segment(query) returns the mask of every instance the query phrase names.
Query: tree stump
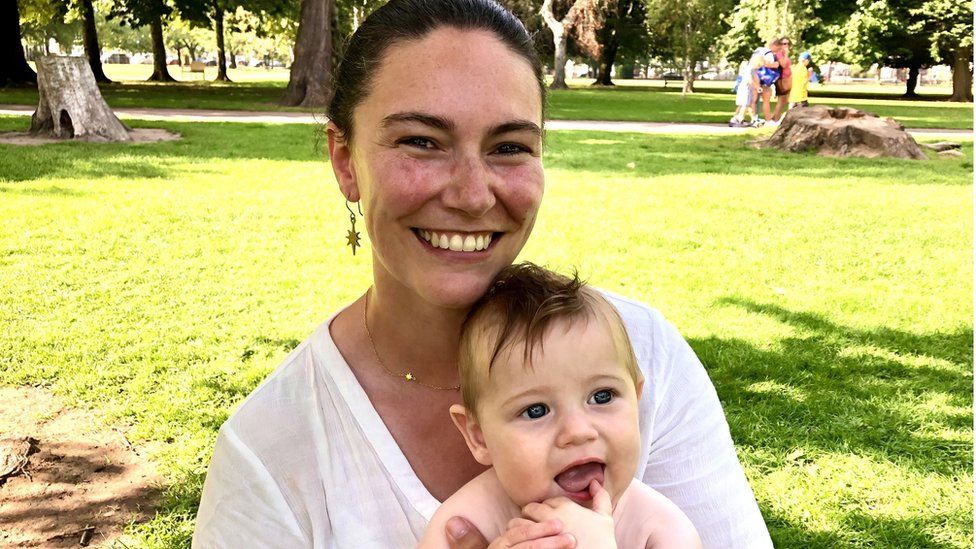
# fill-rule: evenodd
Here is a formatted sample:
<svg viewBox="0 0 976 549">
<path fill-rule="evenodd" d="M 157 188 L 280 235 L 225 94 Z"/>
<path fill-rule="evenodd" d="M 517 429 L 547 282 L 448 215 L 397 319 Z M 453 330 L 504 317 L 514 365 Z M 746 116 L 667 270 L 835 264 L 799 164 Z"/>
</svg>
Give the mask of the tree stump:
<svg viewBox="0 0 976 549">
<path fill-rule="evenodd" d="M 103 99 L 87 60 L 81 57 L 45 56 L 37 60 L 39 100 L 38 108 L 32 117 L 29 134 L 51 136 L 62 139 L 76 139 L 88 141 L 131 141 L 128 128 L 120 122 Z"/>
<path fill-rule="evenodd" d="M 856 109 L 818 105 L 791 109 L 787 112 L 776 131 L 762 146 L 793 152 L 814 150 L 825 156 L 854 156 L 872 158 L 884 156 L 911 159 L 925 159 L 926 156 L 914 139 L 900 124 L 889 118 L 883 119 Z"/>
</svg>

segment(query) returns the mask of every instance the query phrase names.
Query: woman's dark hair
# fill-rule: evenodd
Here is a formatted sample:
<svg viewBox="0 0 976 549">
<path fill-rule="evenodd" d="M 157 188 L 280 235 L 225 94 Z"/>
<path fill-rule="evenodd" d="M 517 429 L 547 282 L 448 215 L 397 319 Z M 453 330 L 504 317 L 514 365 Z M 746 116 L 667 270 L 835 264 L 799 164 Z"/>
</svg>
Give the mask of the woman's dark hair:
<svg viewBox="0 0 976 549">
<path fill-rule="evenodd" d="M 372 77 L 378 69 L 383 56 L 389 48 L 400 42 L 418 39 L 441 27 L 449 27 L 461 30 L 482 30 L 492 33 L 513 52 L 522 57 L 530 64 L 538 82 L 543 105 L 545 105 L 546 91 L 541 62 L 535 52 L 532 40 L 521 21 L 494 0 L 392 0 L 368 16 L 352 36 L 345 49 L 343 57 L 333 74 L 333 94 L 327 108 L 327 114 L 348 140 L 352 135 L 352 116 L 354 108 L 368 95 Z"/>
</svg>

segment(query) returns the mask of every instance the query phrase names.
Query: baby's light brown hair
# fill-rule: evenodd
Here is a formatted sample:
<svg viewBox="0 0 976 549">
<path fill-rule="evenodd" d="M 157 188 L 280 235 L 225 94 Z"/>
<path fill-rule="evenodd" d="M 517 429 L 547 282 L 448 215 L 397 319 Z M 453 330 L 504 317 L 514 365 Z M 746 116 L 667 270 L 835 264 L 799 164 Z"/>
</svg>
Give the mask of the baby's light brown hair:
<svg viewBox="0 0 976 549">
<path fill-rule="evenodd" d="M 581 281 L 576 273 L 570 278 L 527 262 L 509 266 L 501 271 L 487 292 L 477 301 L 469 312 L 461 330 L 458 361 L 463 402 L 469 413 L 477 414 L 477 404 L 483 389 L 483 379 L 490 377 L 492 366 L 502 353 L 511 352 L 518 344 L 523 344 L 523 361 L 526 368 L 532 368 L 531 359 L 536 346 L 543 352 L 543 341 L 549 330 L 560 321 L 569 323 L 605 320 L 622 364 L 637 387 L 642 379 L 628 335 L 618 312 L 604 297 Z"/>
</svg>

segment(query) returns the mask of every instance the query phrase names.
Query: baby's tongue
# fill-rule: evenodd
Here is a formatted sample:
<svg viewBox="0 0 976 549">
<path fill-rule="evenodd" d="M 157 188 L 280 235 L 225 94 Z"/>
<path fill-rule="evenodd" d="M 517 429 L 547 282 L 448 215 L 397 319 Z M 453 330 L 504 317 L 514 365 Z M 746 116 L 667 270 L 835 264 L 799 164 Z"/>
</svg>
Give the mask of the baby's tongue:
<svg viewBox="0 0 976 549">
<path fill-rule="evenodd" d="M 591 462 L 576 466 L 561 473 L 555 477 L 555 481 L 563 490 L 573 493 L 579 492 L 587 490 L 591 480 L 595 479 L 602 485 L 604 482 L 604 470 L 603 465 L 595 462 Z"/>
</svg>

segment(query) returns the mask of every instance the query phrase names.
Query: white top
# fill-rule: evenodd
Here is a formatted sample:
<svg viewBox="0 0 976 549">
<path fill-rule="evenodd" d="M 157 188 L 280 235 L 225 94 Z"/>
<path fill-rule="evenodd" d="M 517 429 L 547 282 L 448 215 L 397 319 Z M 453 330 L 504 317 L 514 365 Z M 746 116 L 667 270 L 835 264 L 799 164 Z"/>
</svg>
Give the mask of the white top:
<svg viewBox="0 0 976 549">
<path fill-rule="evenodd" d="M 193 541 L 193 547 L 384 548 L 415 547 L 439 504 L 419 480 L 329 335 L 330 318 L 286 358 L 282 365 L 259 386 L 221 428 L 202 494 Z M 656 311 L 638 303 L 607 294 L 623 318 L 646 382 L 639 407 L 643 459 L 638 463 L 637 476 L 677 504 L 695 524 L 705 548 L 772 548 L 771 541 L 751 490 L 739 465 L 718 397 L 700 361 L 676 330 Z"/>
</svg>

